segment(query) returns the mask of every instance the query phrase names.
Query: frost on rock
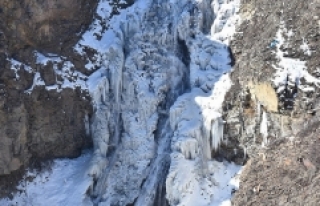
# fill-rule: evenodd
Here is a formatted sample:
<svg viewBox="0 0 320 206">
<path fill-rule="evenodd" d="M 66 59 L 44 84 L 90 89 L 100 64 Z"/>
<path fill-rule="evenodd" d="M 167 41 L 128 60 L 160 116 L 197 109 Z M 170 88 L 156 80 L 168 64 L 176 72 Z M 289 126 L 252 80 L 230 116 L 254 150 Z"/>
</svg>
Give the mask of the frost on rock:
<svg viewBox="0 0 320 206">
<path fill-rule="evenodd" d="M 29 89 L 25 90 L 25 93 L 31 94 L 33 90 L 36 86 L 44 86 L 46 90 L 54 90 L 60 93 L 64 89 L 68 88 L 72 89 L 76 89 L 78 87 L 83 91 L 87 90 L 86 79 L 87 81 L 87 76 L 76 70 L 72 62 L 66 60 L 66 58 L 59 56 L 55 54 L 46 54 L 46 56 L 38 51 L 34 51 L 34 55 L 36 60 L 36 65 L 40 65 L 44 66 L 48 64 L 49 62 L 52 63 L 55 77 L 55 84 L 50 85 L 46 85 L 39 72 L 40 71 L 35 71 L 29 66 L 13 59 L 8 59 L 11 63 L 12 67 L 10 68 L 15 71 L 17 80 L 19 79 L 18 70 L 23 69 L 30 73 L 34 73 L 33 83 Z"/>
</svg>

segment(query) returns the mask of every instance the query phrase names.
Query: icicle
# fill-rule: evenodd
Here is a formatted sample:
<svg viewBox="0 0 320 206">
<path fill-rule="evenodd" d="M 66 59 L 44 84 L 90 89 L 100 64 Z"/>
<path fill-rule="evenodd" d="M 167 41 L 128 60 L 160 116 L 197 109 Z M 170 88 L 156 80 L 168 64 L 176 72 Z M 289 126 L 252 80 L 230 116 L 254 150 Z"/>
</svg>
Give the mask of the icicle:
<svg viewBox="0 0 320 206">
<path fill-rule="evenodd" d="M 90 134 L 90 126 L 88 113 L 86 111 L 85 115 L 85 119 L 84 120 L 85 126 L 86 136 L 89 136 Z"/>
<path fill-rule="evenodd" d="M 223 138 L 223 121 L 220 117 L 213 121 L 211 128 L 211 146 L 212 150 L 217 150 Z"/>
<path fill-rule="evenodd" d="M 204 154 L 204 155 L 207 160 L 211 159 L 211 150 L 210 137 L 212 133 L 212 119 L 209 117 L 205 117 L 203 120 L 203 125 L 202 140 L 202 147 Z"/>
<path fill-rule="evenodd" d="M 265 112 L 263 112 L 261 124 L 260 122 L 260 133 L 262 134 L 263 140 L 262 146 L 266 146 L 268 142 L 267 138 L 268 136 L 268 126 L 267 113 Z"/>
</svg>

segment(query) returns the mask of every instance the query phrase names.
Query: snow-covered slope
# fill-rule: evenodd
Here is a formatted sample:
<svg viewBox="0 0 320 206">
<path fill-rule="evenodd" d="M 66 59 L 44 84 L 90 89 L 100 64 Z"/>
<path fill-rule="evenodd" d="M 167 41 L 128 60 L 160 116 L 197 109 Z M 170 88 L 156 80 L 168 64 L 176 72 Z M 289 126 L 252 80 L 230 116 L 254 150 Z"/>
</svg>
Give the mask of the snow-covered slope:
<svg viewBox="0 0 320 206">
<path fill-rule="evenodd" d="M 78 206 L 88 206 L 93 205 L 86 196 L 87 189 L 91 182 L 90 178 L 86 173 L 86 169 L 89 165 L 92 154 L 90 152 L 86 152 L 80 157 L 72 160 L 66 159 L 55 160 L 52 165 L 51 169 L 40 173 L 36 171 L 28 171 L 17 188 L 19 192 L 14 197 L 12 200 L 8 199 L 4 199 L 0 200 L 0 205 L 7 206 L 31 206 L 35 205 L 40 206 L 44 205 L 57 206 L 67 205 Z"/>
<path fill-rule="evenodd" d="M 86 69 L 100 68 L 87 79 L 84 89 L 88 89 L 92 97 L 94 115 L 91 120 L 90 130 L 94 144 L 92 159 L 86 171 L 90 178 L 83 176 L 72 180 L 88 186 L 86 202 L 82 202 L 84 191 L 82 187 L 76 191 L 77 196 L 73 196 L 69 205 L 129 205 L 146 206 L 167 204 L 164 198 L 172 205 L 230 205 L 231 191 L 238 187 L 233 178 L 239 171 L 240 167 L 228 162 L 218 162 L 212 159 L 212 155 L 219 147 L 220 142 L 223 141 L 223 121 L 221 117 L 221 108 L 224 97 L 231 85 L 228 73 L 231 69 L 231 57 L 227 46 L 238 22 L 237 12 L 239 7 L 239 0 L 161 0 L 138 0 L 130 7 L 121 11 L 119 15 L 111 16 L 111 8 L 107 1 L 101 0 L 97 9 L 97 18 L 74 49 L 84 57 L 88 48 L 95 51 L 94 60 L 90 59 Z M 55 193 L 49 193 L 54 197 L 60 195 L 57 189 Z M 55 179 L 57 173 L 53 173 L 49 179 Z M 61 201 L 51 205 L 62 205 Z M 25 191 L 33 191 L 28 186 Z M 38 202 L 44 200 L 36 198 Z M 39 62 L 42 59 L 39 53 Z M 57 182 L 58 189 L 61 185 Z M 72 171 L 66 175 L 75 173 Z"/>
</svg>

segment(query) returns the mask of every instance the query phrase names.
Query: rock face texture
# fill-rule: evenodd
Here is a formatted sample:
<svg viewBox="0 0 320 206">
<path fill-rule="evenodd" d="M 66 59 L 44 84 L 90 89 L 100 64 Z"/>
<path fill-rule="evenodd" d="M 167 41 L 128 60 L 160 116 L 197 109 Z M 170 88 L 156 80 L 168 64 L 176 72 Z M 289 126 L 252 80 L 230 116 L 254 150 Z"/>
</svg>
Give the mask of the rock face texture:
<svg viewBox="0 0 320 206">
<path fill-rule="evenodd" d="M 78 40 L 80 35 L 92 21 L 92 17 L 97 1 L 75 0 L 60 0 L 56 1 L 44 0 L 26 0 L 18 1 L 4 0 L 0 2 L 0 17 L 2 20 L 0 24 L 0 29 L 3 33 L 2 38 L 8 41 L 7 48 L 3 48 L 12 54 L 17 55 L 30 47 L 41 51 L 55 53 L 59 53 L 68 49 L 74 45 Z"/>
<path fill-rule="evenodd" d="M 280 138 L 276 141 L 269 144 L 267 148 L 261 149 L 257 155 L 252 156 L 246 164 L 241 177 L 240 189 L 235 194 L 233 201 L 233 205 L 237 206 L 244 205 L 316 205 L 320 202 L 318 191 L 320 186 L 320 173 L 319 168 L 320 160 L 319 151 L 320 147 L 319 130 L 319 121 L 312 122 L 314 119 L 308 122 L 308 130 L 303 130 L 293 139 Z"/>
<path fill-rule="evenodd" d="M 315 205 L 318 201 L 316 196 L 319 167 L 319 157 L 314 153 L 319 143 L 316 133 L 319 102 L 319 73 L 320 31 L 319 12 L 320 4 L 319 0 L 301 1 L 281 1 L 269 2 L 256 0 L 258 1 L 242 1 L 240 12 L 242 22 L 238 29 L 231 44 L 231 48 L 236 60 L 235 66 L 231 76 L 234 84 L 227 95 L 224 104 L 226 125 L 225 134 L 230 141 L 228 145 L 223 145 L 220 153 L 232 158 L 231 150 L 243 151 L 244 156 L 249 157 L 249 161 L 245 167 L 239 189 L 233 201 L 234 205 L 298 205 L 302 203 L 306 205 Z"/>
<path fill-rule="evenodd" d="M 20 80 L 16 79 L 15 71 L 11 69 L 11 63 L 3 59 L 1 67 L 0 84 L 1 90 L 0 103 L 1 107 L 0 114 L 1 130 L 0 175 L 7 174 L 18 169 L 22 166 L 27 166 L 31 158 L 38 160 L 56 157 L 74 157 L 80 154 L 80 150 L 86 145 L 90 145 L 90 140 L 85 129 L 85 116 L 89 114 L 91 110 L 89 98 L 80 89 L 65 89 L 60 92 L 53 90 L 46 90 L 44 85 L 35 87 L 30 93 L 25 92 L 32 86 L 34 74 L 30 73 L 22 69 L 18 71 Z M 89 100 L 83 100 L 87 97 Z"/>
<path fill-rule="evenodd" d="M 88 93 L 79 86 L 69 87 L 57 87 L 53 85 L 62 84 L 67 81 L 72 83 L 81 77 L 63 76 L 67 64 L 71 65 L 70 60 L 77 66 L 70 67 L 73 73 L 84 68 L 85 61 L 74 54 L 71 48 L 79 39 L 81 34 L 92 20 L 97 1 L 38 1 L 34 0 L 16 1 L 5 1 L 0 1 L 0 128 L 0 169 L 1 195 L 9 187 L 15 184 L 12 177 L 8 184 L 8 174 L 12 173 L 17 174 L 24 168 L 30 166 L 35 166 L 44 160 L 60 157 L 75 157 L 80 155 L 82 149 L 91 145 L 90 135 L 86 129 L 92 109 Z M 54 53 L 68 56 L 61 60 L 46 59 L 41 62 L 35 53 L 40 51 L 47 56 L 54 55 L 48 53 Z"/>
</svg>

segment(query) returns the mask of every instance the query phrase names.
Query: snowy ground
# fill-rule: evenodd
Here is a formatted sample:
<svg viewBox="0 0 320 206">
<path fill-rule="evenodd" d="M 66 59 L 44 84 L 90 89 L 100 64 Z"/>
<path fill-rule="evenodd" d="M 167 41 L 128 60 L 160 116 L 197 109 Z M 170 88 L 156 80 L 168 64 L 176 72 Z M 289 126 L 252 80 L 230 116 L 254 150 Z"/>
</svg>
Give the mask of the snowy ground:
<svg viewBox="0 0 320 206">
<path fill-rule="evenodd" d="M 16 194 L 12 200 L 6 199 L 0 200 L 0 205 L 3 206 L 82 206 L 88 206 L 92 205 L 90 201 L 86 201 L 85 193 L 91 182 L 91 180 L 86 173 L 92 154 L 91 152 L 87 152 L 75 159 L 59 159 L 55 160 L 52 166 L 52 170 L 41 173 L 37 173 L 32 171 L 28 171 L 24 178 L 19 184 L 18 188 L 21 192 Z M 31 182 L 27 181 L 28 178 L 34 178 Z"/>
<path fill-rule="evenodd" d="M 52 170 L 40 173 L 29 171 L 24 178 L 25 180 L 28 177 L 34 178 L 32 182 L 22 180 L 18 187 L 21 192 L 16 194 L 12 200 L 8 199 L 4 199 L 0 200 L 0 205 L 3 206 L 91 206 L 92 202 L 88 199 L 86 199 L 85 193 L 91 183 L 91 179 L 87 174 L 87 170 L 93 153 L 87 152 L 78 158 L 74 159 L 57 159 L 52 166 Z M 212 194 L 212 202 L 208 205 L 213 206 L 227 206 L 231 205 L 230 199 L 232 189 L 239 189 L 239 176 L 241 172 L 241 167 L 232 163 L 211 161 L 210 166 L 216 171 L 210 177 L 218 181 L 209 187 L 213 187 L 209 190 Z M 197 196 L 201 197 L 205 191 L 208 191 L 207 188 L 196 188 L 191 184 L 187 191 L 196 193 L 185 201 L 192 202 L 197 205 L 205 205 L 202 198 L 196 198 Z M 185 172 L 188 168 L 188 164 L 184 164 Z M 197 179 L 192 180 L 197 182 Z"/>
</svg>

